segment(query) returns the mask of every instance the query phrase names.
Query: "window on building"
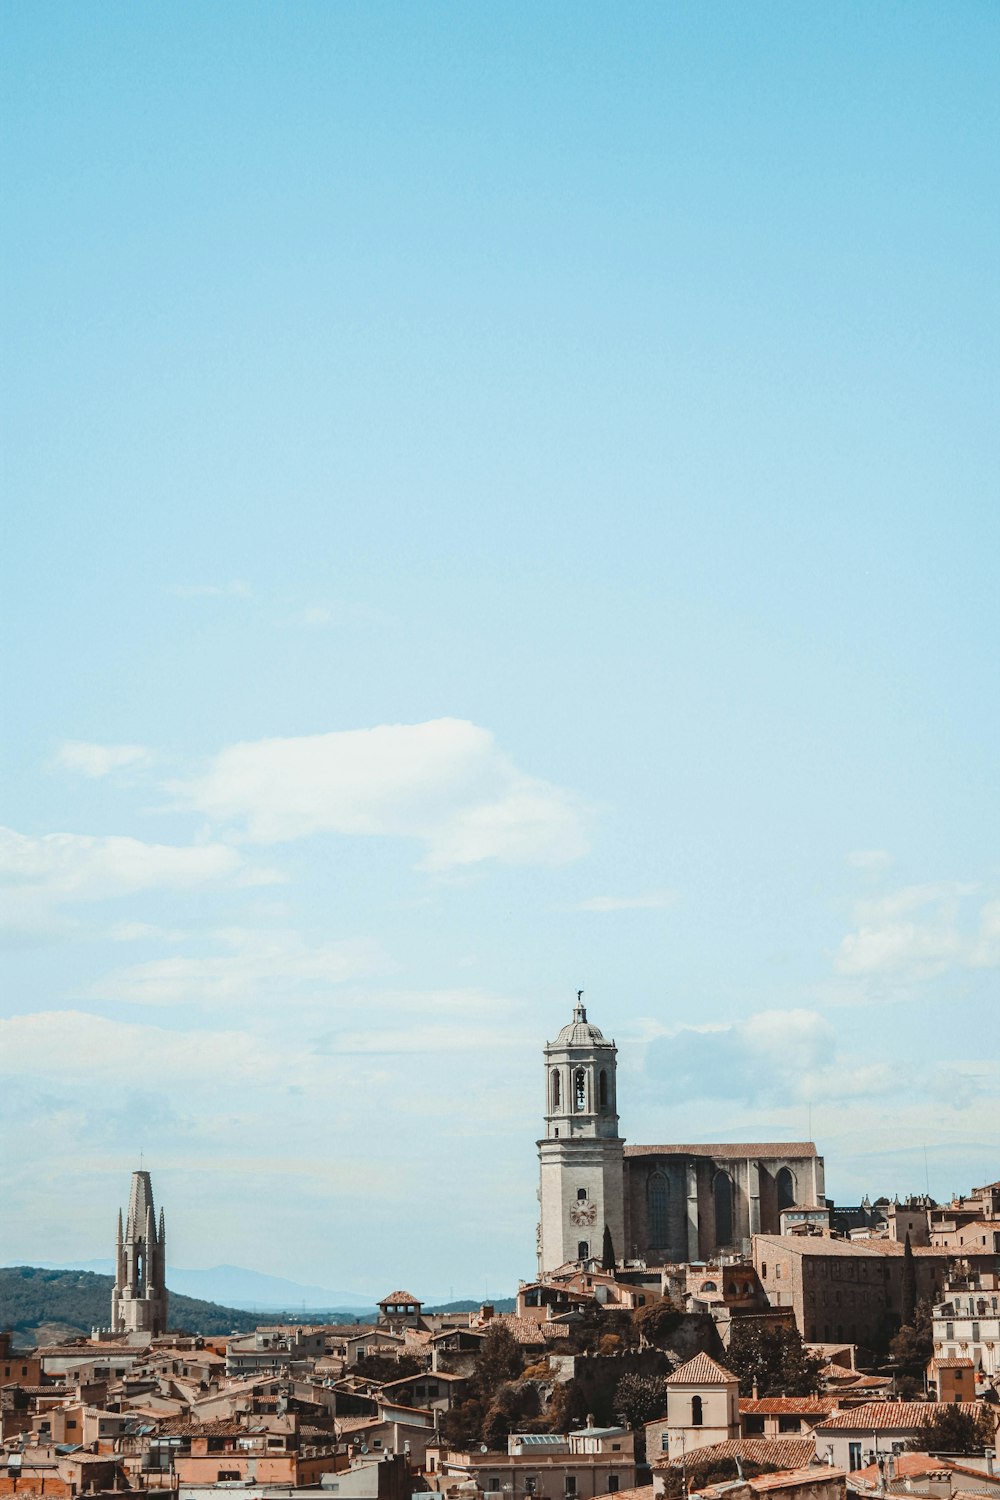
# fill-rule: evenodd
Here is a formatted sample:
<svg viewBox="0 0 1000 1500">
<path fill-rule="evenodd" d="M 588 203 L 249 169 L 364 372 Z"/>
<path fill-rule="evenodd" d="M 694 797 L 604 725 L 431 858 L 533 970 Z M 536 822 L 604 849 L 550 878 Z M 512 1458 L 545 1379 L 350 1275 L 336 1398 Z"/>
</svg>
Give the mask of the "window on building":
<svg viewBox="0 0 1000 1500">
<path fill-rule="evenodd" d="M 599 1074 L 599 1108 L 601 1113 L 607 1112 L 608 1106 L 608 1083 L 606 1070 L 602 1069 Z"/>
<path fill-rule="evenodd" d="M 577 1068 L 575 1075 L 575 1108 L 577 1112 L 582 1112 L 586 1110 L 586 1071 L 582 1068 Z"/>
<path fill-rule="evenodd" d="M 778 1173 L 776 1178 L 777 1204 L 779 1210 L 790 1208 L 795 1204 L 796 1192 L 795 1180 L 789 1168 L 783 1167 Z"/>
<path fill-rule="evenodd" d="M 586 1188 L 582 1187 L 577 1190 L 577 1200 L 581 1202 L 586 1201 L 588 1195 Z"/>
<path fill-rule="evenodd" d="M 700 1395 L 693 1395 L 691 1403 L 691 1426 L 699 1426 L 703 1425 L 703 1402 Z"/>
<path fill-rule="evenodd" d="M 580 1241 L 578 1244 L 578 1260 L 585 1260 L 589 1258 L 589 1242 L 585 1241 Z"/>
<path fill-rule="evenodd" d="M 647 1210 L 650 1242 L 653 1247 L 663 1249 L 668 1245 L 668 1183 L 663 1173 L 658 1170 L 652 1173 L 647 1182 Z"/>
<path fill-rule="evenodd" d="M 559 1070 L 552 1070 L 551 1079 L 551 1102 L 553 1110 L 559 1109 L 561 1102 L 561 1084 Z"/>
<path fill-rule="evenodd" d="M 608 1480 L 608 1492 L 613 1493 L 619 1491 L 619 1476 L 611 1473 Z"/>
<path fill-rule="evenodd" d="M 564 1492 L 567 1497 L 575 1496 L 577 1492 L 577 1486 L 576 1477 L 572 1475 L 566 1475 L 564 1482 Z"/>
<path fill-rule="evenodd" d="M 666 1429 L 661 1432 L 661 1451 L 666 1452 L 669 1450 L 669 1433 Z"/>
<path fill-rule="evenodd" d="M 763 1415 L 751 1414 L 743 1417 L 743 1425 L 744 1431 L 747 1436 L 760 1436 L 764 1434 L 765 1430 L 765 1423 Z"/>
<path fill-rule="evenodd" d="M 798 1433 L 801 1428 L 800 1417 L 791 1415 L 781 1415 L 779 1418 L 779 1432 L 788 1433 Z"/>
<path fill-rule="evenodd" d="M 727 1172 L 721 1170 L 716 1173 L 713 1186 L 715 1214 L 715 1237 L 717 1246 L 731 1246 L 734 1238 L 734 1228 L 733 1181 Z"/>
<path fill-rule="evenodd" d="M 852 1471 L 862 1468 L 862 1445 L 860 1441 L 855 1442 L 849 1442 L 848 1446 L 849 1454 L 849 1469 Z"/>
</svg>

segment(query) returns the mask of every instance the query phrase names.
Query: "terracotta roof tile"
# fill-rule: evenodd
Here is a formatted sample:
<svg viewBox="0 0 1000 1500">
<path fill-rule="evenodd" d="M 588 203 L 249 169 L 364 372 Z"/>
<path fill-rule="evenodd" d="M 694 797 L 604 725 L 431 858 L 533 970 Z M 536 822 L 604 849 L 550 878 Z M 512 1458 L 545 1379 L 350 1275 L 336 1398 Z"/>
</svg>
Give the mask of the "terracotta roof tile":
<svg viewBox="0 0 1000 1500">
<path fill-rule="evenodd" d="M 652 1466 L 658 1470 L 673 1469 L 680 1470 L 684 1465 L 690 1470 L 714 1466 L 717 1461 L 739 1457 L 749 1463 L 783 1469 L 794 1469 L 806 1466 L 815 1455 L 815 1443 L 813 1437 L 803 1438 L 755 1439 L 751 1438 L 731 1439 L 689 1452 L 684 1459 L 662 1457 Z"/>
<path fill-rule="evenodd" d="M 759 1475 L 749 1480 L 750 1487 L 757 1493 L 765 1493 L 788 1486 L 797 1486 L 805 1482 L 829 1481 L 831 1477 L 837 1479 L 842 1479 L 846 1477 L 845 1471 L 834 1469 L 826 1465 L 820 1467 L 814 1464 L 794 1469 Z"/>
<path fill-rule="evenodd" d="M 738 1377 L 705 1353 L 700 1353 L 675 1370 L 666 1380 L 666 1385 L 695 1384 L 722 1384 L 735 1383 Z"/>
<path fill-rule="evenodd" d="M 732 1160 L 750 1157 L 778 1157 L 791 1159 L 816 1156 L 816 1145 L 810 1142 L 786 1142 L 782 1143 L 735 1143 L 683 1145 L 625 1145 L 624 1156 L 677 1155 L 698 1156 Z"/>
<path fill-rule="evenodd" d="M 826 1415 L 837 1409 L 837 1403 L 835 1399 L 812 1396 L 790 1397 L 741 1398 L 739 1402 L 739 1412 L 746 1414 L 797 1414 L 810 1415 L 815 1414 Z"/>
<path fill-rule="evenodd" d="M 926 1422 L 945 1410 L 960 1410 L 964 1415 L 975 1416 L 983 1409 L 980 1402 L 944 1403 L 938 1402 L 895 1401 L 891 1402 L 872 1402 L 847 1410 L 837 1412 L 817 1426 L 816 1432 L 824 1434 L 833 1431 L 861 1429 L 865 1431 L 918 1429 Z"/>
<path fill-rule="evenodd" d="M 613 1492 L 609 1492 L 604 1495 L 595 1497 L 596 1500 L 615 1500 L 652 1500 L 653 1494 L 653 1486 L 651 1485 L 639 1486 Z"/>
<path fill-rule="evenodd" d="M 391 1293 L 381 1299 L 378 1305 L 382 1306 L 386 1304 L 411 1304 L 422 1305 L 419 1300 L 410 1293 L 406 1291 L 399 1290 Z"/>
</svg>

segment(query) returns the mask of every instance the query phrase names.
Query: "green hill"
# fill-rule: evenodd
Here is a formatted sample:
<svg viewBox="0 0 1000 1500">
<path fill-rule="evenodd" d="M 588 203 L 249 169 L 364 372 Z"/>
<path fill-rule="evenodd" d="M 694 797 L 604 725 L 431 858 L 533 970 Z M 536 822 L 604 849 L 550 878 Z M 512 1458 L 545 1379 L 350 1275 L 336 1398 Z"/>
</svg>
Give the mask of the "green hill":
<svg viewBox="0 0 1000 1500">
<path fill-rule="evenodd" d="M 0 1329 L 12 1331 L 16 1345 L 26 1346 L 89 1334 L 94 1327 L 109 1326 L 113 1277 L 75 1270 L 56 1270 L 19 1266 L 0 1268 Z M 169 1316 L 170 1328 L 208 1335 L 243 1332 L 285 1320 L 281 1313 L 255 1314 L 170 1292 Z"/>
</svg>

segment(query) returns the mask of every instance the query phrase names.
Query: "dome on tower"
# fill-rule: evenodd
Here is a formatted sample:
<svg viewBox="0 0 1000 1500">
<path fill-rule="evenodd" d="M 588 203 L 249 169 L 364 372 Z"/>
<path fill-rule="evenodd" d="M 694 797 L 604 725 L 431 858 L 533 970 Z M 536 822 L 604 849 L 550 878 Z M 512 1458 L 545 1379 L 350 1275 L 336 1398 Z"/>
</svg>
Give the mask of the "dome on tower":
<svg viewBox="0 0 1000 1500">
<path fill-rule="evenodd" d="M 587 1020 L 586 1009 L 582 1003 L 582 999 L 578 995 L 578 1003 L 574 1008 L 572 1021 L 562 1028 L 552 1045 L 558 1047 L 610 1047 L 614 1044 L 606 1040 L 598 1027 Z"/>
</svg>

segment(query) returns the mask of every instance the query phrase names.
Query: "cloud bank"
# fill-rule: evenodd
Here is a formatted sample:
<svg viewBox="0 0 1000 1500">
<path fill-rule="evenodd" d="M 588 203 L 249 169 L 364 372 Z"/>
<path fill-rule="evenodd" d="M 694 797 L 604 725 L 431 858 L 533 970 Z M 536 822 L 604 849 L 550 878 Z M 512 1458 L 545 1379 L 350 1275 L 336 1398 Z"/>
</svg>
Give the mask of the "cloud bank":
<svg viewBox="0 0 1000 1500">
<path fill-rule="evenodd" d="M 572 793 L 521 771 L 496 745 L 492 733 L 467 721 L 447 718 L 411 725 L 384 725 L 368 729 L 238 743 L 218 753 L 203 776 L 171 785 L 180 806 L 201 811 L 224 838 L 269 845 L 323 832 L 412 838 L 424 844 L 423 869 L 441 870 L 493 861 L 510 865 L 559 865 L 581 857 L 587 850 L 582 804 Z"/>
</svg>

